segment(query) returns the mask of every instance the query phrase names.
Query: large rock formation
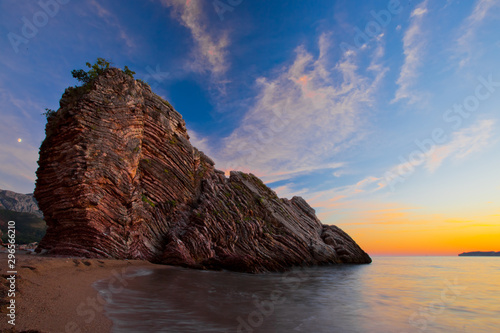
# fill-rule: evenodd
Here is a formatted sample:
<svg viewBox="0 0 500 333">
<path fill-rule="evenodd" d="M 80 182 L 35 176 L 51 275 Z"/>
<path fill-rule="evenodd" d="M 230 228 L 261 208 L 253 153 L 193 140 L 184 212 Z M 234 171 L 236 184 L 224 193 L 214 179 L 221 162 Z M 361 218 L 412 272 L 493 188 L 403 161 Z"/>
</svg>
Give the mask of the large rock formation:
<svg viewBox="0 0 500 333">
<path fill-rule="evenodd" d="M 239 172 L 232 172 L 229 178 L 214 168 L 213 161 L 191 145 L 182 117 L 170 104 L 153 93 L 149 86 L 126 75 L 121 70 L 112 68 L 100 75 L 87 90 L 68 88 L 60 101 L 60 109 L 47 120 L 46 137 L 41 147 L 35 194 L 48 226 L 47 234 L 38 247 L 54 254 L 100 257 L 146 259 L 154 262 L 206 269 L 225 269 L 248 272 L 278 271 L 297 265 L 312 265 L 336 263 L 368 263 L 372 260 L 346 233 L 334 226 L 321 225 L 312 208 L 301 198 L 281 199 L 255 176 Z"/>
</svg>

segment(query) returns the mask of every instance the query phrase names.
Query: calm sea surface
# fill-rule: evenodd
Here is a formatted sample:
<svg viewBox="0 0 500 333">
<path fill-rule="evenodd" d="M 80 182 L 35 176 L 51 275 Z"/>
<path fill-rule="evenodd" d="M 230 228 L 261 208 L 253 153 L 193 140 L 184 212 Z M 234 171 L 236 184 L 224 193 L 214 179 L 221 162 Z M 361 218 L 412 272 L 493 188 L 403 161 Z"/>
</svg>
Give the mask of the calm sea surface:
<svg viewBox="0 0 500 333">
<path fill-rule="evenodd" d="M 500 332 L 500 257 L 374 257 L 371 265 L 325 267 L 294 270 L 288 273 L 255 275 L 226 272 L 209 272 L 170 267 L 164 269 L 125 271 L 125 280 L 116 279 L 99 281 L 94 285 L 109 302 L 105 313 L 114 321 L 114 332 L 312 332 L 344 333 L 355 332 L 398 332 Z"/>
</svg>

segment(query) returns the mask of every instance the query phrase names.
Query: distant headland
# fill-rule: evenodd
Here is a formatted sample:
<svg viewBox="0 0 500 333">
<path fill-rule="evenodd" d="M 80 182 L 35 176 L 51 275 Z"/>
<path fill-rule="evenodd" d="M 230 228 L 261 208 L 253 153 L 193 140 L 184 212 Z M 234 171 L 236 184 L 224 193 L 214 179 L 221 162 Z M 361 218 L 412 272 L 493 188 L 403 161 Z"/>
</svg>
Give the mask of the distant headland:
<svg viewBox="0 0 500 333">
<path fill-rule="evenodd" d="M 465 252 L 458 255 L 459 256 L 496 256 L 500 256 L 500 252 L 496 252 L 492 251 L 488 252 L 477 251 L 473 252 Z"/>
</svg>

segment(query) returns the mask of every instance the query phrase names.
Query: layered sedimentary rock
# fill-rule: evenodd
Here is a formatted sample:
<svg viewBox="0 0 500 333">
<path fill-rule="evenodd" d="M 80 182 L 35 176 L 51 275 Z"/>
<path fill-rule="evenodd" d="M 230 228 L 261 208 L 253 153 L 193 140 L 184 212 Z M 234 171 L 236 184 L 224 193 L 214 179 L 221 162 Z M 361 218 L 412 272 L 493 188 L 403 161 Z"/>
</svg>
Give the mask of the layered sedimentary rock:
<svg viewBox="0 0 500 333">
<path fill-rule="evenodd" d="M 225 269 L 247 272 L 280 271 L 298 265 L 313 265 L 337 263 L 368 263 L 372 260 L 346 233 L 334 226 L 321 225 L 312 208 L 301 198 L 281 199 L 254 175 L 231 171 L 230 177 L 215 169 L 212 160 L 190 144 L 184 121 L 168 102 L 154 94 L 147 85 L 124 74 L 120 69 L 107 70 L 96 79 L 88 90 L 68 88 L 60 101 L 60 109 L 47 120 L 46 137 L 41 147 L 35 194 L 48 226 L 47 232 L 38 249 L 54 254 L 116 258 L 145 259 L 155 262 L 204 269 Z"/>
</svg>

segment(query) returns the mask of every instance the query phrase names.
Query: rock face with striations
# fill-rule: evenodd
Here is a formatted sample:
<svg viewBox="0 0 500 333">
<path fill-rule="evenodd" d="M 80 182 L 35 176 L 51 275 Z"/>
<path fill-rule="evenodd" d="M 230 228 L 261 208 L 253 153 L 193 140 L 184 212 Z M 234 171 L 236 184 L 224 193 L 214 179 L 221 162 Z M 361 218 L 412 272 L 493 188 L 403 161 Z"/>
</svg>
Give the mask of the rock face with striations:
<svg viewBox="0 0 500 333">
<path fill-rule="evenodd" d="M 60 109 L 47 120 L 46 137 L 41 147 L 35 195 L 49 228 L 38 249 L 49 253 L 93 257 L 143 259 L 155 262 L 204 269 L 224 269 L 246 272 L 280 271 L 297 265 L 317 265 L 339 263 L 370 263 L 371 259 L 346 233 L 334 226 L 322 225 L 312 208 L 301 198 L 281 199 L 254 175 L 232 171 L 228 179 L 221 170 L 215 170 L 213 161 L 190 144 L 184 121 L 171 105 L 153 93 L 149 86 L 128 76 L 118 69 L 110 68 L 99 76 L 87 91 L 68 88 L 60 101 Z"/>
</svg>

